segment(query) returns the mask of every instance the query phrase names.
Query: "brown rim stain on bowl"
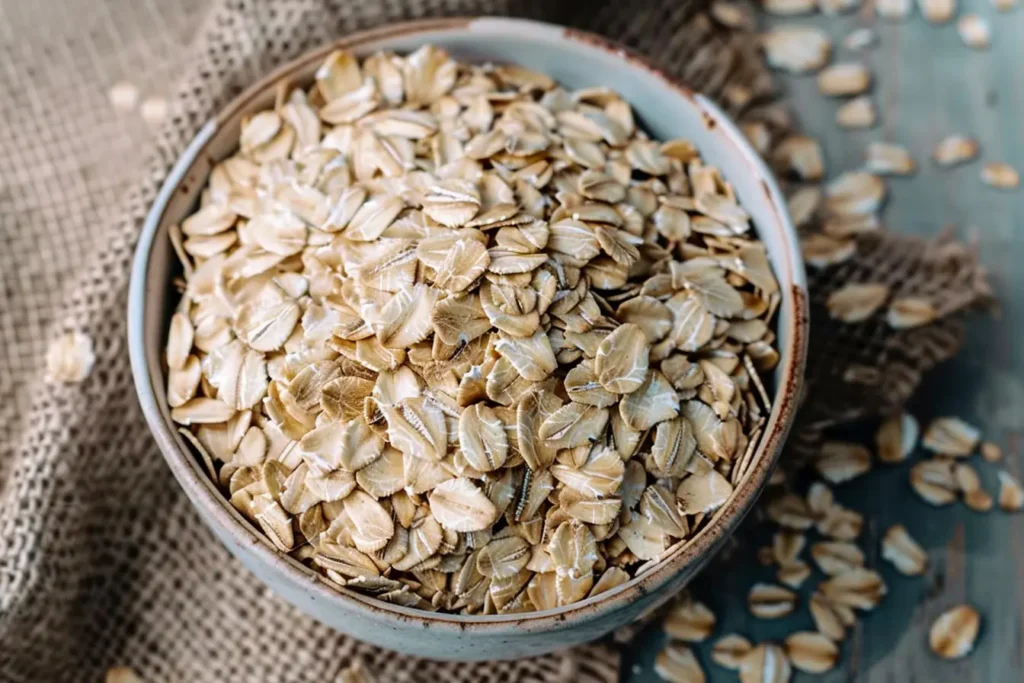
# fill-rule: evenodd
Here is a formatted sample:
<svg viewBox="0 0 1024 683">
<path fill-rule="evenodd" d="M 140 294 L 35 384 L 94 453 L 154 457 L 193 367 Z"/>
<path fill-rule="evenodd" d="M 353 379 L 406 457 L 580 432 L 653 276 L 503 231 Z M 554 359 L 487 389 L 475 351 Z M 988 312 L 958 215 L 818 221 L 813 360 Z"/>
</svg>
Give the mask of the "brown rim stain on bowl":
<svg viewBox="0 0 1024 683">
<path fill-rule="evenodd" d="M 808 312 L 799 253 L 784 204 L 759 159 L 732 124 L 704 104 L 706 100 L 675 81 L 643 57 L 603 37 L 581 31 L 521 20 L 459 18 L 408 22 L 357 33 L 306 54 L 282 66 L 238 96 L 201 131 L 166 183 L 172 188 L 154 206 L 141 236 L 135 259 L 129 308 L 131 356 L 137 387 L 149 425 L 174 474 L 207 521 L 229 547 L 251 553 L 242 560 L 277 592 L 322 618 L 334 609 L 351 619 L 366 617 L 370 625 L 392 628 L 395 621 L 428 629 L 436 626 L 444 633 L 472 632 L 476 638 L 499 637 L 530 639 L 590 625 L 591 639 L 611 629 L 606 624 L 631 604 L 647 599 L 645 609 L 672 595 L 664 590 L 677 589 L 699 569 L 742 520 L 769 478 L 793 419 L 800 393 L 806 351 Z M 580 59 L 580 53 L 595 50 L 655 77 L 657 85 L 677 93 L 687 104 L 665 105 L 696 110 L 708 134 L 735 153 L 762 188 L 782 245 L 772 262 L 784 288 L 789 284 L 791 322 L 780 333 L 782 357 L 778 372 L 780 380 L 764 435 L 755 452 L 755 463 L 738 484 L 733 495 L 697 535 L 665 556 L 654 568 L 617 588 L 584 601 L 548 611 L 513 615 L 475 616 L 439 614 L 402 608 L 339 588 L 290 557 L 282 556 L 232 508 L 184 447 L 167 417 L 160 368 L 153 368 L 150 344 L 161 344 L 165 329 L 149 329 L 167 321 L 152 321 L 147 309 L 159 309 L 168 287 L 148 282 L 153 264 L 149 261 L 156 240 L 167 240 L 168 196 L 185 194 L 201 185 L 216 159 L 212 148 L 224 148 L 223 135 L 281 79 L 299 83 L 310 80 L 316 65 L 334 49 L 345 48 L 366 51 L 402 44 L 435 42 L 454 30 L 467 45 L 475 38 L 486 52 L 488 31 L 522 42 L 558 42 L 557 49 Z M 548 651 L 580 640 L 569 638 L 523 647 L 526 652 Z M 480 658 L 463 643 L 456 657 Z M 175 173 L 184 178 L 174 187 Z"/>
</svg>

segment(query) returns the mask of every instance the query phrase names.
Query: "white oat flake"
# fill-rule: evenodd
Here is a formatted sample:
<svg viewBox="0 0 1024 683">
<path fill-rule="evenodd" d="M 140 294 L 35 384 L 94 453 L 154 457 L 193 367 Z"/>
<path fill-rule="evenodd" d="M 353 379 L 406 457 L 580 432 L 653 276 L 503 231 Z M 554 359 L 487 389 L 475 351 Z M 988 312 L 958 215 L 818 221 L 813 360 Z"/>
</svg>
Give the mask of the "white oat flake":
<svg viewBox="0 0 1024 683">
<path fill-rule="evenodd" d="M 76 330 L 63 335 L 51 343 L 46 355 L 46 378 L 48 382 L 63 383 L 79 383 L 88 377 L 95 363 L 95 356 L 92 339 L 87 335 Z"/>
</svg>

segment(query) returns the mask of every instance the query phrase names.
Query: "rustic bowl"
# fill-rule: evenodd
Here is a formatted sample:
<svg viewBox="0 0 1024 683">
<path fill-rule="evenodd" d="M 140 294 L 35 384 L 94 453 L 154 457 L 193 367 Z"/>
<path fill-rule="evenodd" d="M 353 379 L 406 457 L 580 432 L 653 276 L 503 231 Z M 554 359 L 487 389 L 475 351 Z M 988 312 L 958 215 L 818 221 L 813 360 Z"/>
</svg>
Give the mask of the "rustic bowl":
<svg viewBox="0 0 1024 683">
<path fill-rule="evenodd" d="M 670 598 L 704 566 L 743 519 L 767 482 L 792 423 L 801 388 L 808 324 L 806 284 L 796 236 L 783 198 L 767 168 L 732 122 L 713 103 L 666 76 L 644 59 L 596 35 L 530 21 L 482 18 L 418 21 L 354 34 L 288 63 L 251 87 L 202 128 L 172 169 L 142 228 L 132 269 L 128 315 L 130 351 L 135 383 L 146 419 L 174 475 L 214 534 L 262 581 L 282 597 L 323 622 L 361 640 L 409 654 L 451 660 L 507 659 L 539 654 L 592 640 L 632 621 Z M 720 168 L 751 215 L 781 285 L 782 299 L 778 312 L 777 335 L 781 360 L 770 388 L 774 404 L 752 466 L 727 504 L 717 511 L 711 524 L 645 574 L 601 595 L 561 608 L 535 613 L 489 616 L 467 616 L 430 613 L 388 604 L 330 585 L 318 574 L 276 550 L 264 536 L 228 504 L 174 428 L 165 397 L 166 370 L 162 359 L 169 319 L 177 299 L 169 283 L 178 266 L 168 236 L 168 226 L 181 221 L 195 207 L 212 165 L 235 151 L 242 117 L 273 105 L 275 84 L 284 79 L 296 84 L 310 83 L 317 67 L 332 49 L 347 48 L 362 56 L 382 49 L 409 52 L 430 42 L 465 60 L 517 63 L 549 74 L 569 88 L 606 85 L 619 91 L 634 108 L 639 121 L 655 139 L 683 137 L 693 140 L 707 161 Z"/>
</svg>

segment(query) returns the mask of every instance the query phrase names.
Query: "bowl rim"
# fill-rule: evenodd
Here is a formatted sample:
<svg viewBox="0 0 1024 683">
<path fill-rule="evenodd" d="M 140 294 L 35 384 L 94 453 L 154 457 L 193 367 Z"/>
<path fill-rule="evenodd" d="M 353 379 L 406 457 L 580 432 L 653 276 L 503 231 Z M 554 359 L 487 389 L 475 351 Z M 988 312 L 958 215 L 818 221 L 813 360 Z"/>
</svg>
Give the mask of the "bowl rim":
<svg viewBox="0 0 1024 683">
<path fill-rule="evenodd" d="M 464 632 L 467 628 L 499 635 L 527 631 L 551 631 L 599 618 L 661 588 L 684 569 L 720 547 L 753 506 L 778 461 L 801 396 L 806 355 L 809 320 L 806 278 L 794 227 L 783 196 L 767 166 L 729 117 L 708 99 L 675 80 L 644 57 L 621 44 L 597 34 L 533 20 L 489 17 L 410 20 L 356 32 L 304 53 L 277 68 L 245 89 L 201 127 L 169 172 L 143 223 L 132 262 L 128 303 L 128 343 L 134 383 L 146 421 L 168 465 L 205 522 L 232 537 L 234 541 L 258 555 L 261 561 L 295 588 L 313 592 L 316 601 L 326 603 L 329 608 L 358 609 L 377 619 L 394 619 L 454 632 Z M 277 550 L 232 508 L 181 442 L 175 427 L 165 421 L 161 409 L 163 390 L 152 385 L 145 344 L 146 279 L 152 247 L 170 199 L 222 124 L 270 87 L 321 60 L 334 49 L 355 49 L 379 39 L 422 34 L 427 43 L 431 32 L 459 29 L 476 32 L 527 32 L 532 36 L 582 43 L 646 71 L 691 102 L 701 112 L 708 128 L 716 128 L 742 155 L 752 174 L 757 177 L 783 231 L 783 264 L 793 308 L 787 358 L 779 375 L 776 398 L 754 457 L 757 462 L 740 483 L 728 503 L 716 513 L 717 519 L 664 557 L 648 571 L 615 588 L 585 600 L 549 610 L 512 614 L 486 615 L 445 614 L 393 605 L 332 584 L 319 574 Z"/>
</svg>

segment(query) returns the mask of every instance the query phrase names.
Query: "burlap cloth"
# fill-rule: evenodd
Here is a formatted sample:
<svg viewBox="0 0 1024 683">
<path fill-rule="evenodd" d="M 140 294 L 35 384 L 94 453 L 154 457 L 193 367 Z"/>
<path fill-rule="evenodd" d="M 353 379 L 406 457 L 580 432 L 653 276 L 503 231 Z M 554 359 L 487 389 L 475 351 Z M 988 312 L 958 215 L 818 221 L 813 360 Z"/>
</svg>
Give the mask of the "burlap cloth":
<svg viewBox="0 0 1024 683">
<path fill-rule="evenodd" d="M 280 62 L 344 33 L 392 20 L 442 14 L 515 14 L 592 29 L 632 45 L 745 119 L 766 118 L 777 138 L 788 125 L 778 111 L 762 106 L 773 87 L 747 30 L 729 30 L 704 15 L 701 0 L 663 0 L 579 2 L 528 0 L 216 0 L 65 0 L 38 3 L 0 1 L 0 298 L 0 681 L 99 681 L 109 666 L 130 665 L 148 681 L 329 681 L 358 655 L 382 681 L 615 681 L 619 656 L 607 645 L 513 663 L 457 665 L 420 662 L 364 646 L 309 619 L 265 590 L 213 539 L 176 485 L 149 435 L 134 396 L 125 343 L 125 311 L 129 264 L 139 225 L 168 168 L 201 124 L 240 89 Z M 870 412 L 892 410 L 908 397 L 923 372 L 956 349 L 963 324 L 958 312 L 985 296 L 983 277 L 965 248 L 879 235 L 863 242 L 856 259 L 812 278 L 813 318 L 809 386 L 815 398 L 803 412 L 793 446 L 810 453 L 823 427 Z M 819 309 L 830 290 L 849 280 L 883 280 L 902 293 L 940 294 L 951 314 L 935 325 L 897 335 L 877 319 L 859 327 L 831 324 Z M 74 328 L 94 339 L 97 361 L 91 376 L 78 386 L 45 383 L 42 358 L 51 339 Z M 117 116 L 105 98 L 109 86 L 123 78 L 171 98 L 171 117 L 153 134 L 137 116 Z"/>
</svg>

